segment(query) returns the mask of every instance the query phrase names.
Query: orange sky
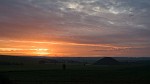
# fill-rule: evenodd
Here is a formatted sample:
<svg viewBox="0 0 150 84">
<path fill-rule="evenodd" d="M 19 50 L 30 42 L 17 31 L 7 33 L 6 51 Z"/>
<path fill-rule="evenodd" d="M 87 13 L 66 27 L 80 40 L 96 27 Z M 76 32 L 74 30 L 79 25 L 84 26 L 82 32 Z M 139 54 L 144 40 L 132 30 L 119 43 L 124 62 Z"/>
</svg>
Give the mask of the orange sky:
<svg viewBox="0 0 150 84">
<path fill-rule="evenodd" d="M 61 42 L 50 42 L 30 41 L 26 41 L 8 40 L 0 40 L 0 46 L 1 46 L 0 50 L 0 54 L 9 55 L 13 55 L 30 56 L 57 56 L 55 57 L 64 56 L 70 56 L 68 57 L 77 56 L 77 57 L 80 56 L 84 57 L 91 56 L 124 56 L 140 56 L 138 52 L 139 51 L 134 50 L 130 50 L 131 47 L 125 46 L 117 46 L 109 44 L 81 44 L 77 43 Z M 137 54 L 134 53 L 136 52 Z"/>
<path fill-rule="evenodd" d="M 141 57 L 146 56 L 150 56 L 150 51 L 149 53 L 150 47 L 150 16 L 149 18 L 150 12 L 150 7 L 148 4 L 150 1 L 148 0 L 104 0 L 45 0 L 1 0 L 0 3 L 0 54 L 5 55 L 23 55 L 32 56 L 82 56 L 82 57 L 86 56 L 90 57 L 99 56 L 132 56 L 136 57 L 137 56 Z"/>
</svg>

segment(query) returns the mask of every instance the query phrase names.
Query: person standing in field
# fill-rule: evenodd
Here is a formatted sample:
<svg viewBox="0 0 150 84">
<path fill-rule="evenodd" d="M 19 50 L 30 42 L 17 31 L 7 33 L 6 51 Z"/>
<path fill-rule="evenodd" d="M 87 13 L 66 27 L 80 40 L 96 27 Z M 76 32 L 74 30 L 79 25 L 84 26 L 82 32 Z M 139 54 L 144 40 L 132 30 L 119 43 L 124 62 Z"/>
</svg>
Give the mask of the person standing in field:
<svg viewBox="0 0 150 84">
<path fill-rule="evenodd" d="M 63 70 L 66 70 L 66 64 L 63 64 L 62 66 Z"/>
</svg>

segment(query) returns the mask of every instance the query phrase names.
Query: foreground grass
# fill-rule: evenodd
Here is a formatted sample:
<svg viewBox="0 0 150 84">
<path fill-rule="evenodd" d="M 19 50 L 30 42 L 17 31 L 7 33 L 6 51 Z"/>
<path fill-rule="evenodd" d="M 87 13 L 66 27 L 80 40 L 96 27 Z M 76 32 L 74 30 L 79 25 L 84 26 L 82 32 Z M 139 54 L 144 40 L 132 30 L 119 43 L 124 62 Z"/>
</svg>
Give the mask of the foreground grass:
<svg viewBox="0 0 150 84">
<path fill-rule="evenodd" d="M 3 74 L 16 84 L 140 84 L 138 83 L 144 84 L 148 84 L 150 76 L 150 66 L 139 66 L 133 65 L 129 66 L 123 65 L 125 66 L 99 66 L 89 65 L 85 66 L 81 65 L 76 65 L 68 64 L 67 66 L 67 70 L 62 70 L 62 68 L 60 64 L 53 64 L 49 65 L 34 65 L 10 66 L 1 66 L 0 70 L 1 74 Z"/>
</svg>

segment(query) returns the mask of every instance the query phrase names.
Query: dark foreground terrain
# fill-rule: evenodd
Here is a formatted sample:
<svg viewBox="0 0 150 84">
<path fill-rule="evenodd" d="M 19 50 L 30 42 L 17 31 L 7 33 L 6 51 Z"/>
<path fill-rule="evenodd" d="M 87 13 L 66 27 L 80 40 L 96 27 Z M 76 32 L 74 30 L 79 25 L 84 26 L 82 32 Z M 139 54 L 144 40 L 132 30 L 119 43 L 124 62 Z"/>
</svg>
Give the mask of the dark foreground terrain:
<svg viewBox="0 0 150 84">
<path fill-rule="evenodd" d="M 5 64 L 7 65 L 1 64 L 0 67 L 0 84 L 150 84 L 150 65 L 147 63 L 141 64 L 137 64 L 119 65 L 98 65 L 86 64 L 88 65 L 80 64 L 73 64 L 67 63 L 66 66 L 66 70 L 64 70 L 62 69 L 62 65 L 61 63 L 41 64 L 32 63 L 28 64 L 16 63 L 12 63 L 14 64 Z"/>
</svg>

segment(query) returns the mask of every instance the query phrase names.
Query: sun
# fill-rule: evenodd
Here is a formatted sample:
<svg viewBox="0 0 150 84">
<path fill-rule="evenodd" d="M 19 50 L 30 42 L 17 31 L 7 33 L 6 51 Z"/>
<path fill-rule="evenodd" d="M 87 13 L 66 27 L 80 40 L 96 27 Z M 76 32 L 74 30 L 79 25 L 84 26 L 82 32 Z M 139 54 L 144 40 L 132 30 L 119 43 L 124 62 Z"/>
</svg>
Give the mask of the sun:
<svg viewBox="0 0 150 84">
<path fill-rule="evenodd" d="M 50 54 L 49 49 L 43 48 L 39 48 L 35 49 L 35 54 L 39 56 L 51 55 Z"/>
</svg>

